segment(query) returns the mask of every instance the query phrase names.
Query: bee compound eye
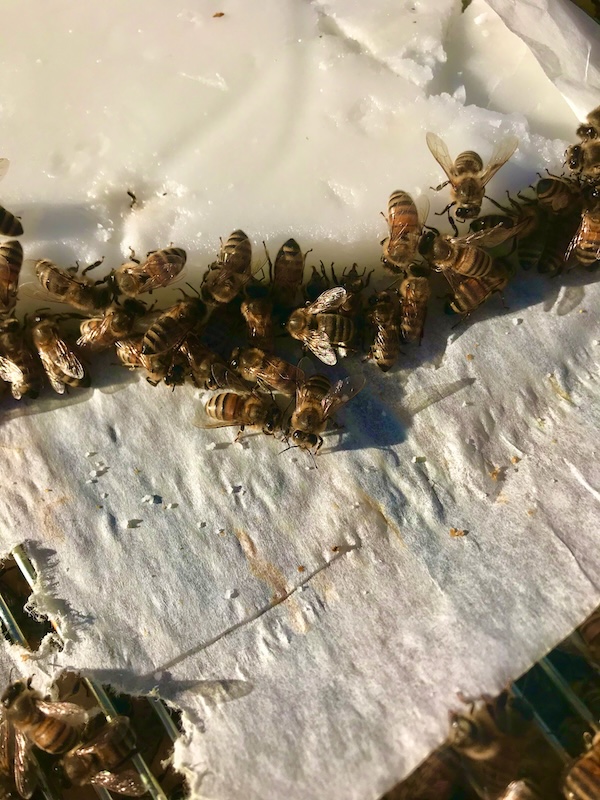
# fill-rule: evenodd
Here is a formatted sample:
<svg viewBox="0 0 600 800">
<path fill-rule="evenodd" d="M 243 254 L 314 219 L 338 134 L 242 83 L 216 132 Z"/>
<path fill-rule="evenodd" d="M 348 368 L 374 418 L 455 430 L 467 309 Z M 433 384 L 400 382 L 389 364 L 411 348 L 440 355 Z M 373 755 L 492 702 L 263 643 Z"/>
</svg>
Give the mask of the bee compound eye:
<svg viewBox="0 0 600 800">
<path fill-rule="evenodd" d="M 466 208 L 460 207 L 459 206 L 456 210 L 455 215 L 458 219 L 463 220 L 468 218 L 471 214 L 470 210 Z"/>
</svg>

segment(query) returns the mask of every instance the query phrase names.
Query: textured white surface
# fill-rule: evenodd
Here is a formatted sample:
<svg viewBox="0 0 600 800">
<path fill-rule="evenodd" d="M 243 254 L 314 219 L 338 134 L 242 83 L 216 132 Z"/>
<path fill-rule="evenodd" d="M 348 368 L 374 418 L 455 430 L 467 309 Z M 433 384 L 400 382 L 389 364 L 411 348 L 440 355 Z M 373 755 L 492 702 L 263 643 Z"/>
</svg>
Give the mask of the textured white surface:
<svg viewBox="0 0 600 800">
<path fill-rule="evenodd" d="M 495 299 L 455 332 L 435 299 L 421 348 L 407 348 L 399 368 L 386 376 L 352 359 L 342 368 L 367 374 L 368 386 L 346 409 L 345 432 L 329 436 L 317 468 L 297 449 L 278 456 L 278 444 L 259 435 L 233 446 L 231 431 L 201 431 L 191 426 L 198 394 L 189 386 L 172 394 L 105 368 L 100 388 L 62 402 L 49 398 L 7 410 L 0 419 L 3 489 L 0 495 L 0 528 L 4 550 L 24 541 L 41 576 L 37 605 L 60 616 L 70 641 L 52 668 L 71 667 L 135 692 L 158 688 L 193 724 L 178 761 L 192 771 L 193 797 L 228 798 L 375 800 L 441 741 L 457 693 L 495 692 L 553 646 L 600 601 L 598 420 L 598 285 L 596 277 L 575 271 L 552 282 L 522 272 L 507 290 L 508 312 Z M 218 247 L 218 237 L 239 226 L 274 250 L 291 235 L 325 262 L 376 264 L 385 227 L 379 215 L 392 188 L 423 192 L 442 178 L 424 143 L 425 130 L 441 131 L 453 154 L 469 146 L 486 156 L 505 130 L 519 134 L 520 150 L 489 187 L 493 195 L 524 186 L 545 166 L 557 170 L 577 122 L 581 86 L 546 71 L 531 43 L 518 38 L 483 0 L 475 0 L 463 16 L 456 2 L 353 2 L 165 2 L 43 3 L 31 3 L 32 31 L 6 40 L 0 59 L 3 153 L 13 164 L 2 186 L 2 202 L 24 218 L 26 256 L 118 263 L 131 246 L 142 251 L 172 242 L 189 250 L 189 280 L 196 281 Z M 20 30 L 22 5 L 13 1 L 3 11 L 5 30 Z M 550 48 L 554 30 L 550 15 L 535 35 Z M 130 212 L 126 188 L 135 191 L 142 205 Z M 450 527 L 469 530 L 466 537 L 451 538 Z"/>
</svg>

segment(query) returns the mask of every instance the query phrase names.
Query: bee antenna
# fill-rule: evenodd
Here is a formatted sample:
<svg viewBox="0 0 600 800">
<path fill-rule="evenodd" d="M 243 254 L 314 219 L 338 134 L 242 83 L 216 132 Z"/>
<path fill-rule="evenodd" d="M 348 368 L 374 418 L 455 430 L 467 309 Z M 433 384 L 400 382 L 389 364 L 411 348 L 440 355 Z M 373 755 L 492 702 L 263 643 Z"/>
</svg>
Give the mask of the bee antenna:
<svg viewBox="0 0 600 800">
<path fill-rule="evenodd" d="M 288 445 L 285 449 L 279 452 L 278 455 L 281 455 L 291 449 L 297 448 L 298 446 L 299 445 L 295 445 L 291 444 L 293 445 Z"/>
<path fill-rule="evenodd" d="M 199 291 L 193 286 L 188 282 L 186 282 L 186 285 L 190 287 L 194 293 L 200 297 L 201 296 Z"/>
</svg>

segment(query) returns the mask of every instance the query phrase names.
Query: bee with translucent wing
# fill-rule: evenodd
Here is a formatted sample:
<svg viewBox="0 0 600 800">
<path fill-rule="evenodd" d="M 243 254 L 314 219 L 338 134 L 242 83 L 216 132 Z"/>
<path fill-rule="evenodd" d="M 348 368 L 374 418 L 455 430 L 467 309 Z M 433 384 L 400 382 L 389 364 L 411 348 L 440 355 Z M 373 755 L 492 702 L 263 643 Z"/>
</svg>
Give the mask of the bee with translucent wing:
<svg viewBox="0 0 600 800">
<path fill-rule="evenodd" d="M 369 299 L 369 309 L 367 313 L 367 319 L 375 334 L 368 356 L 373 359 L 380 369 L 385 372 L 389 371 L 396 361 L 400 351 L 400 307 L 396 292 L 383 291 L 372 295 Z"/>
<path fill-rule="evenodd" d="M 251 278 L 252 252 L 250 240 L 242 230 L 236 230 L 228 238 L 224 245 L 222 244 L 218 259 L 209 269 L 204 276 L 200 291 L 202 298 L 207 305 L 214 306 L 223 305 L 231 302 Z"/>
<path fill-rule="evenodd" d="M 146 306 L 142 303 L 128 297 L 123 303 L 114 302 L 104 310 L 104 315 L 83 320 L 80 325 L 80 336 L 77 342 L 78 346 L 86 347 L 92 350 L 101 350 L 107 348 L 132 334 L 136 321 L 142 317 L 146 310 Z"/>
<path fill-rule="evenodd" d="M 403 273 L 415 256 L 424 225 L 429 212 L 429 200 L 424 196 L 417 197 L 416 203 L 406 191 L 396 190 L 389 197 L 387 216 L 382 213 L 388 224 L 389 236 L 381 242 L 383 248 L 382 261 L 384 268 L 395 275 Z"/>
<path fill-rule="evenodd" d="M 120 768 L 135 751 L 135 740 L 127 717 L 117 716 L 106 723 L 91 740 L 78 745 L 65 754 L 62 760 L 63 769 L 71 784 L 78 786 L 89 784 L 103 787 L 113 792 L 127 796 L 137 797 L 147 793 L 147 787 L 137 771 L 130 769 L 124 770 Z"/>
<path fill-rule="evenodd" d="M 90 386 L 90 378 L 82 363 L 70 347 L 61 336 L 56 320 L 47 316 L 37 316 L 31 328 L 32 339 L 52 388 L 59 394 L 64 394 L 67 386 L 84 388 Z"/>
<path fill-rule="evenodd" d="M 335 312 L 347 301 L 347 291 L 342 287 L 334 287 L 325 291 L 312 303 L 302 308 L 296 309 L 289 318 L 286 327 L 291 336 L 299 340 L 325 364 L 332 365 L 337 364 L 337 358 L 334 347 L 346 347 L 352 342 L 355 332 L 354 322 L 351 318 Z"/>
<path fill-rule="evenodd" d="M 133 261 L 123 264 L 112 273 L 111 278 L 116 288 L 117 294 L 122 294 L 134 298 L 141 294 L 168 286 L 176 280 L 185 266 L 187 256 L 186 251 L 180 248 L 170 247 L 165 249 L 149 252 L 145 262 L 137 263 Z"/>
<path fill-rule="evenodd" d="M 14 399 L 20 399 L 24 396 L 34 399 L 38 397 L 41 386 L 39 363 L 26 340 L 20 323 L 15 317 L 0 321 L 0 378 L 10 384 Z"/>
<path fill-rule="evenodd" d="M 460 221 L 476 218 L 479 214 L 485 193 L 485 186 L 498 171 L 510 158 L 518 147 L 518 138 L 512 135 L 506 136 L 495 148 L 488 164 L 484 167 L 481 157 L 475 151 L 463 151 L 453 162 L 445 142 L 436 134 L 428 131 L 426 138 L 428 148 L 449 179 L 435 188 L 437 192 L 450 183 L 451 189 L 451 202 L 442 213 L 449 212 L 452 207 L 456 206 L 455 216 Z"/>
<path fill-rule="evenodd" d="M 565 255 L 566 261 L 572 252 L 577 261 L 584 266 L 591 267 L 600 260 L 600 187 L 591 186 L 584 188 L 583 193 L 585 201 L 585 206 L 581 216 L 581 221 L 578 229 L 569 246 Z"/>
<path fill-rule="evenodd" d="M 19 241 L 14 240 L 6 242 L 0 246 L 0 317 L 12 314 L 16 305 L 19 277 L 23 261 L 23 248 Z"/>
<path fill-rule="evenodd" d="M 267 435 L 273 435 L 281 430 L 282 412 L 271 397 L 252 393 L 240 394 L 230 391 L 217 393 L 207 400 L 202 410 L 198 412 L 194 420 L 196 426 L 204 429 L 239 426 L 239 432 L 234 441 L 238 441 L 246 427 L 258 428 Z"/>
<path fill-rule="evenodd" d="M 37 261 L 35 268 L 36 275 L 40 283 L 45 290 L 49 299 L 68 304 L 80 311 L 87 314 L 94 314 L 106 308 L 112 301 L 112 289 L 104 280 L 96 284 L 88 279 L 85 274 L 89 267 L 76 277 L 72 271 L 63 270 L 51 261 L 44 259 Z"/>
<path fill-rule="evenodd" d="M 163 312 L 147 330 L 142 341 L 142 355 L 151 356 L 158 355 L 179 347 L 183 341 L 190 333 L 200 330 L 206 323 L 210 315 L 210 310 L 201 298 L 185 297 Z"/>
<path fill-rule="evenodd" d="M 288 396 L 294 396 L 298 385 L 305 379 L 302 370 L 273 354 L 268 354 L 258 348 L 237 348 L 231 353 L 230 367 L 239 373 L 243 379 L 250 382 Z"/>
</svg>

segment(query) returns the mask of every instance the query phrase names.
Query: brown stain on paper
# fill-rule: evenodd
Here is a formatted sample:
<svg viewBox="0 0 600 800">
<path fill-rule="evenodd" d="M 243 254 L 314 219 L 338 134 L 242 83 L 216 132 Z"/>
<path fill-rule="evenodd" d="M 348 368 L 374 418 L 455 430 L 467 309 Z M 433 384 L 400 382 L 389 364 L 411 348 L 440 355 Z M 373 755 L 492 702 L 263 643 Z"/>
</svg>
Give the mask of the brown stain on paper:
<svg viewBox="0 0 600 800">
<path fill-rule="evenodd" d="M 276 605 L 285 601 L 285 606 L 289 612 L 294 630 L 299 633 L 306 633 L 309 628 L 307 621 L 297 600 L 290 592 L 284 575 L 275 565 L 261 557 L 253 540 L 247 532 L 241 529 L 237 528 L 234 533 L 239 542 L 248 563 L 251 572 L 256 578 L 264 583 L 273 590 L 272 604 Z"/>
<path fill-rule="evenodd" d="M 41 521 L 40 526 L 43 534 L 52 540 L 59 541 L 64 541 L 65 537 L 65 533 L 62 527 L 57 524 L 54 513 L 55 509 L 66 504 L 69 500 L 68 495 L 62 495 L 57 498 L 50 500 L 44 502 L 41 508 Z"/>
</svg>

